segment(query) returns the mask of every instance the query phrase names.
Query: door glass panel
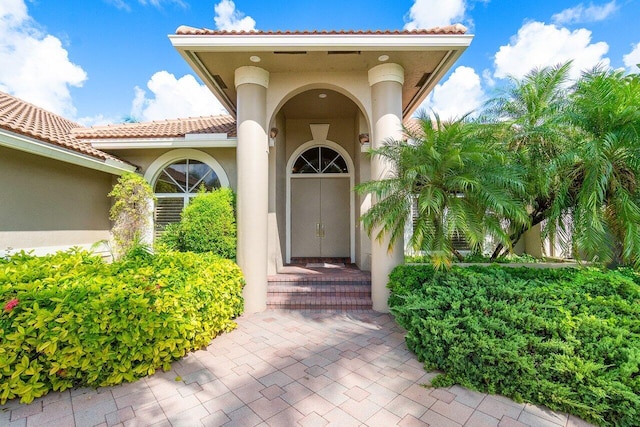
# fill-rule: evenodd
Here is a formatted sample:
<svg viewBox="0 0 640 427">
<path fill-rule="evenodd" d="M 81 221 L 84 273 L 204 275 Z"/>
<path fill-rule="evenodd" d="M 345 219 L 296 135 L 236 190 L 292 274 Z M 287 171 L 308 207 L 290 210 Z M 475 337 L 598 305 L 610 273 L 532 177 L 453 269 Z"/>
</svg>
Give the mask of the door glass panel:
<svg viewBox="0 0 640 427">
<path fill-rule="evenodd" d="M 320 163 L 319 152 L 319 148 L 316 147 L 306 151 L 298 157 L 294 165 L 292 172 L 295 173 L 309 173 L 313 174 L 318 173 L 319 163 Z"/>
<path fill-rule="evenodd" d="M 345 159 L 336 151 L 327 147 L 313 147 L 302 153 L 296 160 L 292 169 L 292 174 L 312 174 L 335 173 L 349 173 Z"/>
</svg>

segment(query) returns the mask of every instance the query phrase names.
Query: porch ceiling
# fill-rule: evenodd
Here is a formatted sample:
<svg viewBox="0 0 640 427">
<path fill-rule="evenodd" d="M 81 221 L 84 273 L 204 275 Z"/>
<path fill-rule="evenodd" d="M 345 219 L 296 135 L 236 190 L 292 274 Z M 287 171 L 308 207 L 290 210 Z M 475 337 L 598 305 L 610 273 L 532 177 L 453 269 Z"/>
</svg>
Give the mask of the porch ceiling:
<svg viewBox="0 0 640 427">
<path fill-rule="evenodd" d="M 272 73 L 359 72 L 367 73 L 370 68 L 383 63 L 379 58 L 384 54 L 389 58 L 383 62 L 400 64 L 405 69 L 405 83 L 403 87 L 403 118 L 408 118 L 422 102 L 431 90 L 469 45 L 473 36 L 464 34 L 464 27 L 453 25 L 451 32 L 439 29 L 410 32 L 357 32 L 301 33 L 222 32 L 181 27 L 176 35 L 170 36 L 170 41 L 232 115 L 236 115 L 236 91 L 234 83 L 234 71 L 241 66 L 258 66 Z M 260 57 L 260 62 L 253 62 L 250 57 Z"/>
</svg>

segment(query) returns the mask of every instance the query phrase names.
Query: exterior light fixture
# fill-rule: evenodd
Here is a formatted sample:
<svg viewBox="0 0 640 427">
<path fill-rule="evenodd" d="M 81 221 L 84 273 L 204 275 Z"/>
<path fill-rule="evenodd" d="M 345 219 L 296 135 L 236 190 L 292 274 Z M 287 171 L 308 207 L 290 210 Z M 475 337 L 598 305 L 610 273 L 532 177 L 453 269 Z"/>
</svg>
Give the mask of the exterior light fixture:
<svg viewBox="0 0 640 427">
<path fill-rule="evenodd" d="M 279 131 L 276 127 L 272 127 L 269 132 L 269 147 L 274 147 L 275 145 L 275 139 L 277 136 L 279 132 Z"/>
<path fill-rule="evenodd" d="M 378 56 L 378 60 L 381 62 L 384 62 L 388 60 L 389 60 L 389 56 L 385 54 Z"/>
<path fill-rule="evenodd" d="M 322 99 L 323 99 L 327 98 L 327 94 L 325 93 L 321 93 L 317 96 Z"/>
<path fill-rule="evenodd" d="M 360 151 L 362 152 L 366 152 L 369 150 L 370 146 L 370 141 L 369 134 L 367 133 L 360 133 L 358 137 L 360 144 Z"/>
<path fill-rule="evenodd" d="M 255 62 L 253 63 L 257 63 L 261 61 L 261 58 L 258 56 L 254 55 L 249 57 L 250 61 Z"/>
</svg>

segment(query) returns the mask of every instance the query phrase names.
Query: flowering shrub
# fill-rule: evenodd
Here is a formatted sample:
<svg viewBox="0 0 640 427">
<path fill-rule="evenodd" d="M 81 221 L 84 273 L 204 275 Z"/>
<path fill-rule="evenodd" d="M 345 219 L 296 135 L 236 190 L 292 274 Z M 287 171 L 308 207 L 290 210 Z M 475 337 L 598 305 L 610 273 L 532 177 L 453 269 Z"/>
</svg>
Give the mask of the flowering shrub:
<svg viewBox="0 0 640 427">
<path fill-rule="evenodd" d="M 505 395 L 520 401 L 528 401 L 573 414 L 602 425 L 637 427 L 640 416 L 640 275 L 630 270 L 508 268 L 502 267 L 454 267 L 448 272 L 437 272 L 429 265 L 398 266 L 390 276 L 390 308 L 399 324 L 407 330 L 407 345 L 429 369 L 437 369 L 445 372 L 431 382 L 436 387 L 457 384 L 487 392 Z"/>
<path fill-rule="evenodd" d="M 110 265 L 85 252 L 72 251 L 43 257 L 34 257 L 20 253 L 0 262 L 0 302 L 5 308 L 0 314 L 0 404 L 16 397 L 27 403 L 51 390 L 62 390 L 78 386 L 108 386 L 150 375 L 158 368 L 170 369 L 170 363 L 191 351 L 207 346 L 216 335 L 235 328 L 233 320 L 243 309 L 242 291 L 243 281 L 240 270 L 233 262 L 208 254 L 178 253 L 167 252 L 148 257 L 130 257 Z"/>
<path fill-rule="evenodd" d="M 9 312 L 11 311 L 18 305 L 19 301 L 17 298 L 13 298 L 5 304 L 4 309 L 5 312 Z"/>
</svg>

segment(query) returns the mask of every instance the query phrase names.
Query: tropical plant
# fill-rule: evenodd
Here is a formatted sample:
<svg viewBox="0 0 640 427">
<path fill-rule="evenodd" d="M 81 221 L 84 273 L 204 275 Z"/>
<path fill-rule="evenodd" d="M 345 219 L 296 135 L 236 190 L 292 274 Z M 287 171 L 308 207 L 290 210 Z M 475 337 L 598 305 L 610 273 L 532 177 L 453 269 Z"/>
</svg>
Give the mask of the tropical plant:
<svg viewBox="0 0 640 427">
<path fill-rule="evenodd" d="M 521 79 L 510 77 L 509 82 L 499 95 L 489 101 L 479 121 L 490 126 L 495 134 L 491 136 L 502 139 L 514 155 L 513 159 L 525 170 L 526 191 L 524 200 L 529 210 L 529 222 L 510 225 L 510 239 L 514 246 L 527 230 L 548 218 L 562 178 L 562 171 L 554 166 L 554 159 L 566 151 L 571 130 L 563 115 L 567 107 L 568 79 L 571 63 L 569 62 L 558 66 L 533 69 Z M 492 260 L 504 254 L 508 248 L 499 243 L 492 256 Z"/>
<path fill-rule="evenodd" d="M 576 131 L 571 150 L 557 159 L 558 171 L 562 171 L 563 177 L 550 217 L 549 230 L 566 227 L 570 229 L 577 255 L 589 260 L 610 263 L 629 263 L 640 266 L 640 166 L 640 74 L 626 75 L 622 72 L 596 67 L 582 75 L 574 87 L 566 117 Z M 561 220 L 569 213 L 572 220 L 567 224 Z"/>
<path fill-rule="evenodd" d="M 464 236 L 474 251 L 479 250 L 488 235 L 510 247 L 509 236 L 502 224 L 505 219 L 524 227 L 528 219 L 526 211 L 520 199 L 524 190 L 521 174 L 507 162 L 506 152 L 500 144 L 483 135 L 484 128 L 473 125 L 464 117 L 449 123 L 441 121 L 436 113 L 433 119 L 424 112 L 418 121 L 419 127 L 404 129 L 409 141 L 389 141 L 370 153 L 389 162 L 395 172 L 393 176 L 382 180 L 366 182 L 357 186 L 356 190 L 362 194 L 371 193 L 377 202 L 360 218 L 369 234 L 377 228 L 376 238 L 381 241 L 386 234 L 390 239 L 390 247 L 403 236 L 406 222 L 410 219 L 414 202 L 417 212 L 414 221 L 413 235 L 408 243 L 413 249 L 427 252 L 436 266 L 450 266 L 453 256 L 462 259 L 462 255 L 452 247 L 452 237 Z"/>
<path fill-rule="evenodd" d="M 152 206 L 155 200 L 155 196 L 152 189 L 142 176 L 132 173 L 126 173 L 119 177 L 118 181 L 108 196 L 115 199 L 110 210 L 110 219 L 114 222 L 112 228 L 112 236 L 115 246 L 114 258 L 119 258 L 126 255 L 129 250 L 144 245 L 144 234 L 150 226 Z"/>
</svg>

